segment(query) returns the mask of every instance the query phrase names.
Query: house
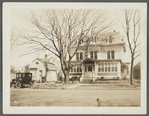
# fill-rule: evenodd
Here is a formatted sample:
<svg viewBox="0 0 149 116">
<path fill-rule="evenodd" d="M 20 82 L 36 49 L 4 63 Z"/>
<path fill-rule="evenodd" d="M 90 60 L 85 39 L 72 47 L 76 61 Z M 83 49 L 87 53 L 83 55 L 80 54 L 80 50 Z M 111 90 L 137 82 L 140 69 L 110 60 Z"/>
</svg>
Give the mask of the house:
<svg viewBox="0 0 149 116">
<path fill-rule="evenodd" d="M 36 59 L 32 61 L 29 67 L 30 71 L 32 74 L 33 80 L 43 82 L 57 81 L 57 69 L 54 63 L 49 62 L 47 59 L 47 55 L 46 54 L 44 59 L 36 58 Z"/>
<path fill-rule="evenodd" d="M 101 78 L 101 77 L 106 79 L 121 78 L 121 64 L 123 63 L 122 58 L 123 60 L 123 56 L 126 51 L 126 47 L 124 39 L 124 35 L 123 37 L 120 33 L 115 31 L 113 32 L 109 32 L 97 35 L 96 37 L 92 37 L 92 41 L 89 46 L 88 51 L 86 56 L 85 54 L 86 52 L 85 43 L 80 44 L 80 48 L 74 57 L 72 58 L 71 63 L 70 78 L 75 76 L 76 77 L 80 77 L 80 81 L 87 80 L 85 79 L 90 80 L 88 79 L 94 80 L 97 78 Z M 74 51 L 75 49 L 76 48 L 72 48 L 71 51 Z"/>
</svg>

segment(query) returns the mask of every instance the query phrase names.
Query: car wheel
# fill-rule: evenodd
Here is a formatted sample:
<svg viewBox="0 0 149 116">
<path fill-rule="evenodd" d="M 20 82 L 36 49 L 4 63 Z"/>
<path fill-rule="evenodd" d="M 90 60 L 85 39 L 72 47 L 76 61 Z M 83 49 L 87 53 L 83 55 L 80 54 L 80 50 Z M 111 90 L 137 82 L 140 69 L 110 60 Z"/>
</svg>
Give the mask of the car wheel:
<svg viewBox="0 0 149 116">
<path fill-rule="evenodd" d="M 21 88 L 21 83 L 19 82 L 17 82 L 15 86 L 17 88 Z"/>
</svg>

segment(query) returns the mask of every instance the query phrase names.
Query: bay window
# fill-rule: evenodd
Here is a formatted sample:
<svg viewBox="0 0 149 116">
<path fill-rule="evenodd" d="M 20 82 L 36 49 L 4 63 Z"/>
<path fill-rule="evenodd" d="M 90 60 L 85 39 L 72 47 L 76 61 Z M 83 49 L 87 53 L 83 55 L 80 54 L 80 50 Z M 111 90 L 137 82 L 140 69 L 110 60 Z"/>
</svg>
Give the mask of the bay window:
<svg viewBox="0 0 149 116">
<path fill-rule="evenodd" d="M 117 64 L 118 63 L 98 63 L 98 72 L 117 72 L 118 71 Z"/>
</svg>

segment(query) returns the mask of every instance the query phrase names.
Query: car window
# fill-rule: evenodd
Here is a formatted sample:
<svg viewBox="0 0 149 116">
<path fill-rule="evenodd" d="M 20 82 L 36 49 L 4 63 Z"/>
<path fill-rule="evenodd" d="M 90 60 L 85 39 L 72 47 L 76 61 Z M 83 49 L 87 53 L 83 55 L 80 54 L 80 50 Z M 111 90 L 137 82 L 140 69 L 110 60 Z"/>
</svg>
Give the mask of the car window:
<svg viewBox="0 0 149 116">
<path fill-rule="evenodd" d="M 25 78 L 25 74 L 23 74 L 23 78 Z"/>
<path fill-rule="evenodd" d="M 28 77 L 31 77 L 31 74 L 27 74 Z"/>
<path fill-rule="evenodd" d="M 19 77 L 23 76 L 21 75 L 23 74 L 19 74 Z"/>
</svg>

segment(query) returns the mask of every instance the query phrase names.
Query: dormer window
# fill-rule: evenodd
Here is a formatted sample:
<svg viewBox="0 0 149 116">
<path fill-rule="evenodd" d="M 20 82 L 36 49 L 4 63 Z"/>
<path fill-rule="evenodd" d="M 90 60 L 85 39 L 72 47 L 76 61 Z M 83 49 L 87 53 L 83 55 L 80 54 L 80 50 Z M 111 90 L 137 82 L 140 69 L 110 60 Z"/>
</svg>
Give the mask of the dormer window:
<svg viewBox="0 0 149 116">
<path fill-rule="evenodd" d="M 36 64 L 39 64 L 39 62 L 36 62 Z"/>
</svg>

